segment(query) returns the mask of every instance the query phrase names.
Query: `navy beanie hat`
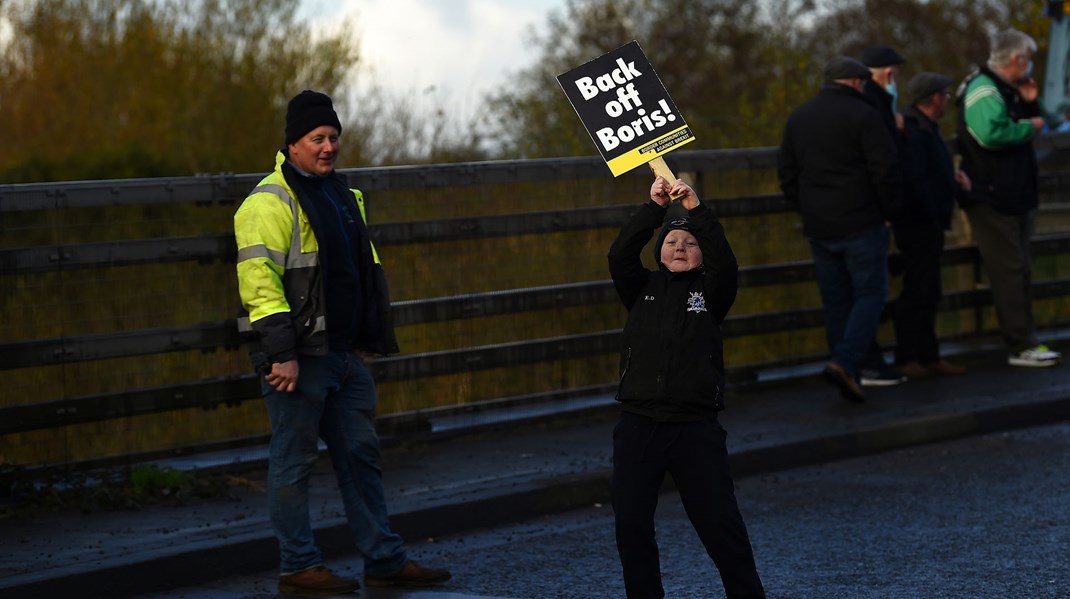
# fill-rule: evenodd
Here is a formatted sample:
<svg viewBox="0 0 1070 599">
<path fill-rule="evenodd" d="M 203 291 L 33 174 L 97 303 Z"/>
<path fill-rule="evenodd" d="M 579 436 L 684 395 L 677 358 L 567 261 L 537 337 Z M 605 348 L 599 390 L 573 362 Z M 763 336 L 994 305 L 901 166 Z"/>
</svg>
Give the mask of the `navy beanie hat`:
<svg viewBox="0 0 1070 599">
<path fill-rule="evenodd" d="M 288 103 L 286 115 L 285 140 L 286 145 L 293 144 L 310 131 L 320 126 L 334 126 L 340 133 L 342 128 L 330 97 L 322 93 L 309 90 L 304 90 L 292 98 Z"/>
</svg>

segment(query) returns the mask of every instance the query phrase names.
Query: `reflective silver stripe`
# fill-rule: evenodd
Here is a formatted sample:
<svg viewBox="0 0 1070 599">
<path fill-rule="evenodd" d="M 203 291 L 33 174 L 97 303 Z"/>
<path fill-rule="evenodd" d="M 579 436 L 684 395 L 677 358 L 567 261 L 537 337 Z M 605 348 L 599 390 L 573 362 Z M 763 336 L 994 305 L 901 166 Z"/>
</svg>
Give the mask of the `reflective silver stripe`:
<svg viewBox="0 0 1070 599">
<path fill-rule="evenodd" d="M 270 250 L 263 244 L 260 244 L 240 249 L 237 254 L 237 262 L 241 262 L 247 260 L 257 258 L 265 258 L 277 264 L 284 264 L 286 261 L 286 255 L 281 252 Z"/>
<path fill-rule="evenodd" d="M 276 184 L 262 184 L 253 189 L 250 195 L 258 193 L 267 193 L 276 196 L 283 202 L 293 207 L 296 204 L 294 200 L 283 186 Z"/>
<path fill-rule="evenodd" d="M 292 252 L 290 257 L 287 261 L 287 269 L 290 270 L 298 268 L 312 268 L 318 266 L 318 252 L 302 253 L 299 252 L 295 257 Z"/>
<path fill-rule="evenodd" d="M 247 332 L 252 332 L 253 330 L 251 324 L 250 318 L 247 316 L 237 318 L 237 330 L 242 333 Z"/>
<path fill-rule="evenodd" d="M 276 184 L 262 184 L 253 189 L 250 195 L 258 193 L 265 193 L 274 195 L 289 206 L 292 214 L 293 226 L 290 249 L 285 261 L 277 260 L 276 264 L 282 264 L 287 268 L 297 268 L 314 267 L 318 265 L 318 252 L 303 253 L 301 249 L 300 224 L 298 216 L 299 208 L 298 202 L 283 186 Z"/>
<path fill-rule="evenodd" d="M 326 322 L 325 315 L 317 316 L 315 324 L 313 329 L 313 333 L 321 332 L 326 330 Z"/>
</svg>

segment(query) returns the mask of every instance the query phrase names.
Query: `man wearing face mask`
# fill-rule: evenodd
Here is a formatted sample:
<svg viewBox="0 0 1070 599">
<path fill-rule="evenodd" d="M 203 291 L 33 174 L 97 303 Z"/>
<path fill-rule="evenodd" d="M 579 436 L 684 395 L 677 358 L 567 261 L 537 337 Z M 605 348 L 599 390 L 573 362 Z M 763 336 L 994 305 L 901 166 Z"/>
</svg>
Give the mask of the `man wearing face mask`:
<svg viewBox="0 0 1070 599">
<path fill-rule="evenodd" d="M 897 111 L 898 95 L 896 80 L 900 66 L 907 61 L 894 49 L 885 45 L 874 45 L 864 48 L 859 60 L 870 69 L 871 78 L 866 81 L 862 93 L 867 100 L 878 108 L 883 122 L 895 144 L 901 169 L 905 159 L 906 146 L 903 116 Z M 908 378 L 885 362 L 881 348 L 875 338 L 861 366 L 860 382 L 864 386 L 890 386 L 905 382 Z"/>
<path fill-rule="evenodd" d="M 872 73 L 863 63 L 840 55 L 829 60 L 823 71 L 825 83 L 816 96 L 796 109 L 785 124 L 778 160 L 778 176 L 786 202 L 801 214 L 804 235 L 809 241 L 825 318 L 826 338 L 831 355 L 823 373 L 849 402 L 865 402 L 865 393 L 858 384 L 868 349 L 873 345 L 888 290 L 889 221 L 897 219 L 902 204 L 901 169 L 893 140 L 883 126 L 880 111 L 860 93 Z"/>
<path fill-rule="evenodd" d="M 860 58 L 861 62 L 869 68 L 871 73 L 871 78 L 866 84 L 863 91 L 864 95 L 882 110 L 882 116 L 891 133 L 896 137 L 898 145 L 902 145 L 903 118 L 897 113 L 898 94 L 896 80 L 899 70 L 899 66 L 907 60 L 891 47 L 884 45 L 873 45 L 865 48 Z"/>
<path fill-rule="evenodd" d="M 1044 126 L 1037 99 L 1039 87 L 1032 77 L 1033 59 L 1038 45 L 1029 35 L 1011 28 L 992 37 L 988 65 L 969 75 L 959 88 L 956 100 L 960 107 L 957 132 L 959 150 L 962 155 L 961 168 L 973 182 L 970 190 L 959 194 L 959 203 L 966 213 L 990 284 L 998 320 L 1008 351 L 1008 364 L 1015 366 L 1040 367 L 1053 366 L 1061 361 L 1061 354 L 1040 343 L 1036 335 L 1032 312 L 1030 238 L 1033 233 L 1038 202 L 1037 163 L 1033 141 Z"/>
</svg>

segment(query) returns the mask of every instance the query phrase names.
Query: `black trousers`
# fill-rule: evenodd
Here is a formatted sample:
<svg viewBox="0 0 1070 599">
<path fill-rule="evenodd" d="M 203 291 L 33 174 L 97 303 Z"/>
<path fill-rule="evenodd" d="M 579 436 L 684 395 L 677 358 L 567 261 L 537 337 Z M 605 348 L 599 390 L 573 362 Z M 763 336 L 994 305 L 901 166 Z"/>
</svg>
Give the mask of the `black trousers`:
<svg viewBox="0 0 1070 599">
<path fill-rule="evenodd" d="M 893 315 L 896 338 L 895 363 L 899 365 L 914 361 L 924 364 L 934 363 L 940 360 L 939 343 L 935 328 L 935 318 L 938 303 L 942 296 L 940 259 L 946 236 L 942 227 L 935 223 L 912 223 L 905 225 L 897 225 L 894 229 L 895 241 L 902 260 L 902 287 L 894 309 Z"/>
<path fill-rule="evenodd" d="M 656 423 L 650 418 L 624 411 L 614 430 L 614 464 L 612 491 L 617 546 L 622 566 L 627 597 L 634 599 L 659 599 L 664 597 L 654 521 L 659 492 L 666 472 L 672 475 L 688 517 L 719 572 L 728 599 L 765 598 L 764 588 L 757 572 L 747 531 L 734 494 L 734 486 L 727 460 L 726 433 L 715 418 L 683 423 Z"/>
</svg>

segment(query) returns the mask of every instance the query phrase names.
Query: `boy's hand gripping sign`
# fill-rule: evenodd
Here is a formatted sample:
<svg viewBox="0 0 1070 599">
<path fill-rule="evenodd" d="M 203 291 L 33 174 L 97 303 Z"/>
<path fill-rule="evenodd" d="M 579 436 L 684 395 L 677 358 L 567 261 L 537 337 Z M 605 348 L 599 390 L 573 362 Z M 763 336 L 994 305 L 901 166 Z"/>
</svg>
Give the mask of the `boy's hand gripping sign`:
<svg viewBox="0 0 1070 599">
<path fill-rule="evenodd" d="M 637 41 L 633 41 L 557 77 L 558 81 L 615 177 L 647 162 L 656 175 L 661 175 L 671 182 L 676 180 L 660 156 L 696 139 L 654 71 Z"/>
</svg>

